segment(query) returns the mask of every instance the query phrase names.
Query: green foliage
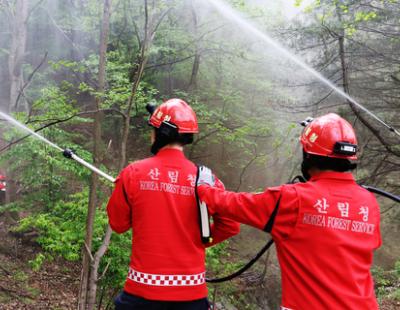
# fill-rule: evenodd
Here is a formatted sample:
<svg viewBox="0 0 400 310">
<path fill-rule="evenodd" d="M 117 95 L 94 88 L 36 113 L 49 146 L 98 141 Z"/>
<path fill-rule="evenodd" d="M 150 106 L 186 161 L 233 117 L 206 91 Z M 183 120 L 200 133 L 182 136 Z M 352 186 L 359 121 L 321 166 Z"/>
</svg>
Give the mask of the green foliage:
<svg viewBox="0 0 400 310">
<path fill-rule="evenodd" d="M 377 267 L 372 270 L 375 282 L 375 290 L 378 298 L 381 298 L 386 295 L 386 289 L 385 291 L 386 286 L 390 284 L 390 283 L 384 274 L 384 270 L 381 268 Z"/>
<path fill-rule="evenodd" d="M 19 206 L 28 209 L 41 207 L 49 208 L 56 202 L 69 193 L 66 189 L 66 184 L 77 178 L 83 181 L 87 180 L 89 176 L 89 171 L 76 163 L 65 159 L 60 152 L 55 150 L 44 143 L 33 138 L 29 138 L 16 145 L 0 158 L 0 164 L 8 166 L 9 171 L 14 171 L 18 176 L 19 184 L 21 188 L 23 195 L 19 201 L 15 202 L 15 207 Z M 56 127 L 52 127 L 41 131 L 41 134 L 50 140 L 61 145 L 66 145 L 71 148 L 76 150 L 80 157 L 91 162 L 91 155 L 81 147 L 70 141 L 68 137 L 74 136 Z M 22 135 L 14 129 L 10 129 L 6 134 L 10 139 Z"/>
<path fill-rule="evenodd" d="M 373 268 L 372 272 L 375 280 L 375 282 L 378 287 L 382 287 L 386 286 L 390 284 L 390 280 L 386 277 L 387 273 L 384 269 L 378 266 L 378 267 Z"/>
<path fill-rule="evenodd" d="M 400 282 L 399 269 L 399 261 L 397 261 L 395 265 L 394 270 L 385 270 L 381 267 L 377 266 L 372 269 L 372 272 L 375 284 L 375 289 L 378 299 L 392 299 L 399 300 L 400 295 L 397 287 Z"/>
<path fill-rule="evenodd" d="M 378 18 L 377 17 L 377 13 L 373 11 L 369 12 L 366 12 L 360 11 L 356 13 L 355 18 L 355 22 L 367 21 Z"/>
<path fill-rule="evenodd" d="M 230 241 L 228 240 L 216 245 L 212 247 L 206 248 L 206 263 L 207 273 L 208 277 L 215 278 L 223 277 L 236 271 L 243 265 L 239 262 L 231 262 L 231 256 L 227 251 L 227 247 Z M 243 303 L 235 297 L 233 297 L 236 290 L 235 285 L 230 281 L 217 284 L 213 285 L 209 285 L 210 290 L 209 295 L 209 300 L 213 295 L 215 289 L 218 289 L 218 293 L 222 296 L 228 296 L 229 302 L 236 306 L 240 306 L 240 309 L 249 309 L 241 307 L 246 303 Z"/>
<path fill-rule="evenodd" d="M 29 261 L 29 264 L 33 271 L 38 271 L 42 268 L 41 267 L 45 260 L 46 256 L 41 253 L 40 253 L 36 255 L 35 259 Z"/>
<path fill-rule="evenodd" d="M 294 3 L 295 8 L 296 7 L 300 7 L 302 5 L 303 1 L 304 0 L 295 0 Z"/>
<path fill-rule="evenodd" d="M 375 291 L 379 301 L 385 304 L 397 304 L 400 300 L 400 291 L 399 287 L 400 283 L 400 262 L 399 260 L 394 264 L 394 268 L 386 270 L 379 266 L 376 266 L 371 269 L 374 281 Z"/>
<path fill-rule="evenodd" d="M 226 250 L 227 243 L 225 242 L 224 242 L 208 248 L 206 250 L 206 257 L 207 269 L 217 273 L 221 271 L 221 267 L 220 260 L 223 254 L 226 254 L 225 250 Z"/>
<path fill-rule="evenodd" d="M 395 264 L 395 270 L 396 274 L 400 279 L 400 260 L 398 260 Z"/>
<path fill-rule="evenodd" d="M 396 301 L 400 301 L 400 288 L 395 289 L 390 295 L 390 298 L 394 299 Z"/>
<path fill-rule="evenodd" d="M 79 260 L 81 249 L 83 244 L 86 213 L 88 200 L 86 191 L 71 195 L 70 200 L 57 202 L 53 208 L 47 213 L 27 217 L 21 220 L 18 230 L 23 231 L 34 229 L 38 230 L 40 234 L 37 241 L 43 248 L 51 253 L 60 255 L 68 260 Z M 102 221 L 98 216 L 95 224 L 96 232 L 101 234 L 101 227 Z"/>
<path fill-rule="evenodd" d="M 20 282 L 25 282 L 29 277 L 26 273 L 22 271 L 19 271 L 14 274 L 15 281 L 16 280 Z"/>
<path fill-rule="evenodd" d="M 64 70 L 67 69 L 73 71 L 71 72 L 79 73 L 83 73 L 87 71 L 87 69 L 83 64 L 79 62 L 61 59 L 62 60 L 54 61 L 50 60 L 49 63 L 49 64 L 53 70 L 58 71 Z"/>
<path fill-rule="evenodd" d="M 122 287 L 126 279 L 127 273 L 127 266 L 129 266 L 131 252 L 132 250 L 132 236 L 131 231 L 121 234 L 113 234 L 111 239 L 111 243 L 106 253 L 101 262 L 100 273 L 101 273 L 108 267 L 106 275 L 102 280 L 103 285 L 111 288 Z"/>
<path fill-rule="evenodd" d="M 60 256 L 70 261 L 79 261 L 84 248 L 85 228 L 88 200 L 88 191 L 86 190 L 71 195 L 65 200 L 60 200 L 46 213 L 35 214 L 22 219 L 17 230 L 21 232 L 34 229 L 40 233 L 37 241 L 45 251 L 51 255 L 55 255 Z M 129 263 L 130 252 L 131 248 L 131 235 L 128 233 L 121 235 L 113 235 L 111 244 L 101 264 L 101 270 L 110 263 L 107 276 L 102 282 L 111 286 L 121 286 L 126 276 L 126 269 Z M 93 245 L 95 251 L 100 245 L 108 222 L 106 213 L 101 209 L 97 211 L 97 213 L 94 224 Z M 36 258 L 30 262 L 32 269 L 38 271 L 45 259 L 49 257 L 48 255 L 39 254 Z"/>
</svg>

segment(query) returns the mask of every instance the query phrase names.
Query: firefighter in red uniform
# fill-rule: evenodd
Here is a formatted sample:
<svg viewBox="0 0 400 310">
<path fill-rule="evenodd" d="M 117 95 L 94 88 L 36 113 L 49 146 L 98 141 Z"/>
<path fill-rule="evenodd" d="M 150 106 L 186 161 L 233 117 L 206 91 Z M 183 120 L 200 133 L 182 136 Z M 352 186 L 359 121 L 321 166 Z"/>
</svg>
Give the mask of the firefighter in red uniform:
<svg viewBox="0 0 400 310">
<path fill-rule="evenodd" d="M 331 113 L 306 122 L 300 140 L 303 147 L 302 173 L 308 182 L 284 185 L 267 189 L 262 193 L 257 194 L 229 192 L 205 185 L 213 185 L 211 171 L 205 167 L 200 168 L 197 185 L 200 199 L 206 203 L 211 214 L 227 217 L 239 222 L 270 232 L 275 243 L 282 276 L 282 294 L 281 309 L 352 309 L 378 309 L 370 268 L 373 260 L 373 251 L 381 245 L 380 228 L 380 210 L 374 195 L 356 183 L 351 172 L 357 165 L 350 161 L 356 159 L 357 142 L 353 128 L 347 121 L 335 114 Z"/>
<path fill-rule="evenodd" d="M 6 180 L 4 176 L 0 174 L 0 191 L 5 191 L 6 189 L 6 183 L 5 179 Z"/>
<path fill-rule="evenodd" d="M 171 99 L 160 105 L 152 114 L 148 123 L 153 127 L 151 151 L 155 156 L 133 163 L 123 169 L 116 181 L 115 187 L 107 207 L 110 225 L 115 232 L 122 233 L 132 228 L 132 255 L 124 290 L 115 300 L 116 309 L 195 310 L 208 310 L 207 291 L 205 280 L 205 247 L 222 241 L 239 232 L 239 223 L 214 215 L 211 230 L 214 240 L 205 246 L 200 235 L 198 208 L 195 196 L 195 186 L 197 167 L 184 156 L 183 145 L 193 142 L 193 134 L 199 132 L 195 113 L 187 103 L 179 99 Z M 222 182 L 218 182 L 218 186 L 223 188 Z"/>
<path fill-rule="evenodd" d="M 6 178 L 2 175 L 0 173 L 0 204 L 4 204 L 5 203 L 6 187 Z"/>
</svg>

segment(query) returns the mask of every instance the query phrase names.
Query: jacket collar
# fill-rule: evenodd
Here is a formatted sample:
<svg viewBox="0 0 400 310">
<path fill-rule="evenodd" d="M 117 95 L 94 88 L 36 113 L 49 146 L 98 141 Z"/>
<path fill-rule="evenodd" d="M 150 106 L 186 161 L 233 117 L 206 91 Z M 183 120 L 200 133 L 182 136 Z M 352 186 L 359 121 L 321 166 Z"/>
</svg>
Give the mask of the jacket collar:
<svg viewBox="0 0 400 310">
<path fill-rule="evenodd" d="M 335 179 L 341 181 L 351 181 L 355 182 L 355 180 L 353 174 L 350 172 L 343 172 L 327 171 L 323 171 L 311 177 L 310 181 L 316 181 L 322 179 Z"/>
</svg>

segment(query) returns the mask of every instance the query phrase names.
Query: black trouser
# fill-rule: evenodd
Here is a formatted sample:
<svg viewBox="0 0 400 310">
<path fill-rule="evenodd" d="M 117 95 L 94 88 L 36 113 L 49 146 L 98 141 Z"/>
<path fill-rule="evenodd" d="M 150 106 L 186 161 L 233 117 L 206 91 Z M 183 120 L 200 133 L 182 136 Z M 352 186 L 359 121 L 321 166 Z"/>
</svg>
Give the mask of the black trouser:
<svg viewBox="0 0 400 310">
<path fill-rule="evenodd" d="M 191 301 L 161 301 L 149 300 L 123 292 L 116 297 L 114 301 L 116 310 L 209 310 L 209 304 L 207 298 Z"/>
</svg>

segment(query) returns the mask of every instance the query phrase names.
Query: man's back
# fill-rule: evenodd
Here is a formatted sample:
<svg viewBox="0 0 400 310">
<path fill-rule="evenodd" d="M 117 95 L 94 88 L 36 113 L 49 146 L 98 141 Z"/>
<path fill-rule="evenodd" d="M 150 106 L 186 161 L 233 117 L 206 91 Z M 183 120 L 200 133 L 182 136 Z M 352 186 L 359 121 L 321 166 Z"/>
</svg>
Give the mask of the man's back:
<svg viewBox="0 0 400 310">
<path fill-rule="evenodd" d="M 205 280 L 205 246 L 201 240 L 199 222 L 199 212 L 195 197 L 196 166 L 186 158 L 181 150 L 166 148 L 159 151 L 156 156 L 139 161 L 131 164 L 123 170 L 117 180 L 116 187 L 110 199 L 108 206 L 109 221 L 112 229 L 120 233 L 132 228 L 132 253 L 128 276 L 124 289 L 128 293 L 152 300 L 181 301 L 201 299 L 207 297 L 207 290 Z M 237 233 L 239 226 L 232 221 L 216 217 L 212 229 L 215 242 L 219 242 Z"/>
<path fill-rule="evenodd" d="M 291 309 L 377 309 L 370 269 L 372 263 L 373 251 L 381 244 L 379 226 L 379 207 L 373 195 L 356 184 L 351 173 L 325 171 L 313 176 L 309 182 L 268 188 L 262 193 L 257 194 L 222 191 L 212 187 L 202 186 L 198 188 L 201 199 L 207 203 L 211 214 L 215 213 L 266 231 L 277 204 L 278 207 L 271 233 L 276 244 L 277 252 L 282 274 L 282 308 Z"/>
<path fill-rule="evenodd" d="M 370 272 L 374 250 L 380 246 L 379 217 L 379 208 L 373 195 L 356 184 L 351 173 L 323 172 L 306 183 L 291 185 L 297 194 L 298 212 L 295 226 L 288 236 L 282 236 L 272 233 L 277 244 L 277 250 L 282 272 L 283 305 L 288 308 L 299 309 L 305 309 L 312 304 L 313 308 L 328 309 L 378 309 L 374 292 L 373 282 Z M 282 207 L 285 208 L 286 198 L 284 189 L 282 195 Z"/>
</svg>

